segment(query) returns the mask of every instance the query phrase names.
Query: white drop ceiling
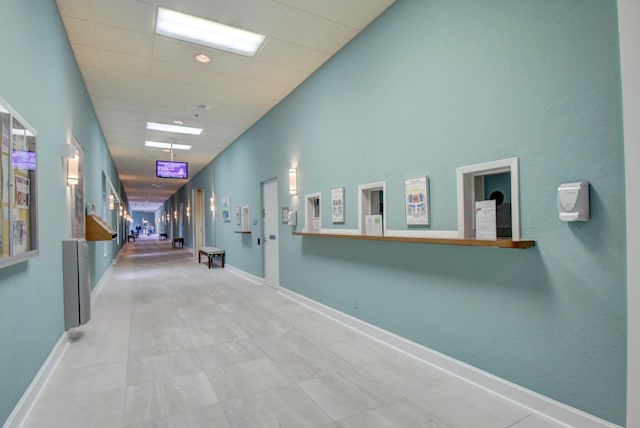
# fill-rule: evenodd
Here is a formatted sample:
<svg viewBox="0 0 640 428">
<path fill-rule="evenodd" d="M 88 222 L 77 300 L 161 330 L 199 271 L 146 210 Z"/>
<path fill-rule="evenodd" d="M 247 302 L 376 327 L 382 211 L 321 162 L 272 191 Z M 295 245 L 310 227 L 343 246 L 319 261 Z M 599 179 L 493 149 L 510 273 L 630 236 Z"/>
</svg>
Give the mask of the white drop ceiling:
<svg viewBox="0 0 640 428">
<path fill-rule="evenodd" d="M 394 0 L 57 0 L 58 8 L 109 149 L 128 197 L 130 210 L 153 212 L 183 184 L 185 180 L 155 179 L 155 161 L 169 159 L 171 154 L 143 146 L 145 140 L 169 142 L 192 145 L 191 151 L 174 151 L 174 160 L 189 162 L 189 173 L 191 178 L 253 124 L 286 96 L 394 2 Z M 164 7 L 266 35 L 266 40 L 256 55 L 250 58 L 198 46 L 156 35 L 154 31 L 158 5 Z M 147 121 L 172 124 L 176 120 L 183 121 L 185 126 L 205 128 L 201 136 L 189 136 L 145 130 Z M 208 64 L 197 63 L 193 58 L 203 52 L 212 59 Z"/>
</svg>

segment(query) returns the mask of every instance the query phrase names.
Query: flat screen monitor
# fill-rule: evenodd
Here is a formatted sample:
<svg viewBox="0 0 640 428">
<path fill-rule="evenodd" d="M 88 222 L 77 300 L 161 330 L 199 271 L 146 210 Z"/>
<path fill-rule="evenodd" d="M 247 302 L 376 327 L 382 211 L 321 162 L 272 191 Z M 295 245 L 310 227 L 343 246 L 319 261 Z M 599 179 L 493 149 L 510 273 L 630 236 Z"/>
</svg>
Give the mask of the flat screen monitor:
<svg viewBox="0 0 640 428">
<path fill-rule="evenodd" d="M 29 170 L 36 170 L 36 153 L 32 151 L 14 150 L 12 153 L 12 163 L 14 169 Z"/>
<path fill-rule="evenodd" d="M 161 178 L 188 179 L 188 162 L 164 161 L 156 160 L 156 177 Z"/>
</svg>

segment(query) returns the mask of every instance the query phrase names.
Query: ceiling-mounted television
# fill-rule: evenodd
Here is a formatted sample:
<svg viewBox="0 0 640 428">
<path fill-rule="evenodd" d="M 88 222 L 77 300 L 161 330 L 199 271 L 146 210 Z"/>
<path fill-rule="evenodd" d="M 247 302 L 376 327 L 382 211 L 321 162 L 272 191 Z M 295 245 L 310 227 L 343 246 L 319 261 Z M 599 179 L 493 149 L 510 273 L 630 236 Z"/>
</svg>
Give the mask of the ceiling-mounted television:
<svg viewBox="0 0 640 428">
<path fill-rule="evenodd" d="M 165 161 L 157 160 L 156 163 L 156 177 L 161 178 L 188 179 L 188 162 Z"/>
</svg>

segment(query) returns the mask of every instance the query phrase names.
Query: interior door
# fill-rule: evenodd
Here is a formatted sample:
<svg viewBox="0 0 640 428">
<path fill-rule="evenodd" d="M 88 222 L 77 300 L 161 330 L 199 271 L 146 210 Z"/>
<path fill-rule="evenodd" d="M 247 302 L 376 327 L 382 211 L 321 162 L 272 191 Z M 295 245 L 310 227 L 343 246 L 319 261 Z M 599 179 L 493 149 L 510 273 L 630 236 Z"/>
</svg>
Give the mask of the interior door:
<svg viewBox="0 0 640 428">
<path fill-rule="evenodd" d="M 279 250 L 278 227 L 278 205 L 277 178 L 263 183 L 263 199 L 264 219 L 263 217 L 264 233 L 263 239 L 264 247 L 264 261 L 265 281 L 266 285 L 275 288 L 279 288 Z"/>
</svg>

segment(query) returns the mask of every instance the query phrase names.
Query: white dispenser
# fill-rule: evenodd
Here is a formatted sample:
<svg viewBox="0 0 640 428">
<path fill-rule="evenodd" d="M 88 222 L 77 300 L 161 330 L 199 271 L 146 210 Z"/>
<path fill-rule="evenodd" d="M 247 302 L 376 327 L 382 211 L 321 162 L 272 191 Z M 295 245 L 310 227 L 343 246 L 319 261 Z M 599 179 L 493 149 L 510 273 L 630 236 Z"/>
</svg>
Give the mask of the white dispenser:
<svg viewBox="0 0 640 428">
<path fill-rule="evenodd" d="M 568 222 L 579 221 L 588 221 L 590 216 L 589 207 L 589 184 L 586 180 L 581 182 L 565 183 L 560 185 L 558 189 L 557 202 L 560 220 Z"/>
</svg>

